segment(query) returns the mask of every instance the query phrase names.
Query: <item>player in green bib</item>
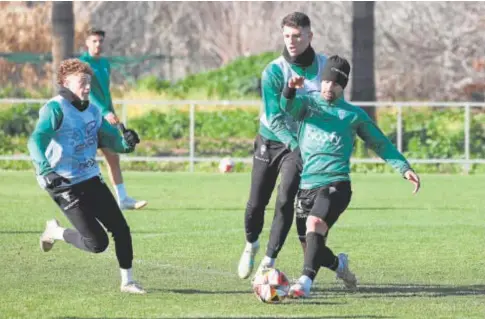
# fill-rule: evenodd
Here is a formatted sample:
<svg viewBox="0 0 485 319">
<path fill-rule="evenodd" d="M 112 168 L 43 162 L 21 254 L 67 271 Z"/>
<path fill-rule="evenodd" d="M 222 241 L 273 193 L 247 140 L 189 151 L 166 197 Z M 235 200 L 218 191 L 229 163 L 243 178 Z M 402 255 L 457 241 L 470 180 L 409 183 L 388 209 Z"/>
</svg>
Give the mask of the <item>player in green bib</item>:
<svg viewBox="0 0 485 319">
<path fill-rule="evenodd" d="M 246 243 L 240 258 L 238 269 L 239 278 L 248 278 L 252 273 L 255 261 L 255 257 L 260 247 L 259 238 L 263 228 L 265 211 L 279 176 L 280 178 L 277 193 L 273 220 L 265 255 L 260 262 L 257 273 L 268 267 L 274 267 L 279 253 L 283 246 L 293 222 L 295 197 L 298 191 L 301 169 L 301 159 L 296 136 L 298 125 L 292 117 L 280 111 L 279 107 L 281 94 L 287 82 L 292 76 L 299 75 L 305 77 L 305 87 L 298 90 L 297 94 L 305 94 L 312 91 L 319 91 L 321 82 L 320 75 L 326 60 L 326 56 L 316 53 L 310 44 L 313 36 L 310 19 L 306 14 L 299 12 L 293 12 L 284 17 L 281 24 L 283 38 L 285 46 L 281 56 L 269 63 L 262 73 L 261 89 L 263 104 L 261 112 L 259 131 L 254 142 L 254 150 L 250 192 L 244 217 Z M 302 247 L 305 247 L 305 218 L 301 218 L 297 213 L 296 224 Z M 268 121 L 270 117 L 282 124 L 281 129 L 276 132 L 272 131 Z"/>
<path fill-rule="evenodd" d="M 110 92 L 110 76 L 111 68 L 108 60 L 101 56 L 102 52 L 105 35 L 104 31 L 97 29 L 89 29 L 85 43 L 89 51 L 81 55 L 80 60 L 89 64 L 94 73 L 91 84 L 91 89 L 89 97 L 92 104 L 100 109 L 102 116 L 112 125 L 117 125 L 121 122 L 115 113 Z M 108 171 L 111 182 L 115 189 L 119 206 L 122 210 L 129 209 L 140 209 L 147 205 L 147 202 L 143 200 L 138 201 L 128 196 L 121 171 L 119 155 L 107 148 L 100 148 L 108 165 Z"/>
<path fill-rule="evenodd" d="M 356 135 L 365 141 L 367 145 L 406 179 L 415 185 L 414 193 L 419 190 L 420 181 L 405 158 L 362 109 L 345 101 L 343 97 L 343 90 L 347 84 L 351 66 L 346 60 L 338 56 L 331 56 L 327 61 L 322 74 L 321 93 L 316 92 L 298 96 L 295 91 L 304 86 L 304 79 L 301 75 L 292 77 L 283 92 L 280 104 L 282 110 L 291 115 L 300 125 L 297 137 L 303 160 L 303 164 L 298 201 L 302 208 L 308 215 L 306 223 L 306 249 L 302 274 L 297 283 L 290 288 L 290 296 L 297 298 L 308 296 L 314 279 L 321 265 L 336 272 L 337 278 L 341 279 L 347 288 L 356 289 L 357 279 L 350 270 L 347 254 L 335 255 L 326 244 L 327 233 L 350 203 L 352 193 L 350 177 L 350 160 Z M 284 129 L 280 121 L 270 118 L 270 124 L 274 133 Z"/>
</svg>

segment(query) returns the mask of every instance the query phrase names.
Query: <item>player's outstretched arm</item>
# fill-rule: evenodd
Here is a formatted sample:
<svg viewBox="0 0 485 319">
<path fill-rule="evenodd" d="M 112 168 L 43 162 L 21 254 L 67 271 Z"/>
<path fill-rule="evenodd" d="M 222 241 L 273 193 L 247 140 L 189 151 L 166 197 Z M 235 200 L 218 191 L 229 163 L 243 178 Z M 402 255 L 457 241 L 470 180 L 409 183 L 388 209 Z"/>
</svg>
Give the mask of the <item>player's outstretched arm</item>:
<svg viewBox="0 0 485 319">
<path fill-rule="evenodd" d="M 109 124 L 103 117 L 101 126 L 98 132 L 98 139 L 99 147 L 106 147 L 117 153 L 128 153 L 132 152 L 135 148 L 136 144 L 140 142 L 138 135 L 134 130 L 126 129 L 123 124 L 119 124 L 118 128 Z"/>
<path fill-rule="evenodd" d="M 304 87 L 304 77 L 299 76 L 295 76 L 289 79 L 287 86 L 283 89 L 282 97 L 280 103 L 280 108 L 295 118 L 296 120 L 301 121 L 307 116 L 309 107 L 311 104 L 311 96 L 305 95 L 296 96 L 296 90 Z"/>
<path fill-rule="evenodd" d="M 49 102 L 39 110 L 39 118 L 33 131 L 28 140 L 28 145 L 29 154 L 39 175 L 45 176 L 53 171 L 48 160 L 47 159 L 45 154 L 48 146 L 55 135 L 55 131 L 60 127 L 63 119 L 63 114 L 60 105 L 56 102 Z"/>
<path fill-rule="evenodd" d="M 420 181 L 419 177 L 412 169 L 409 163 L 406 159 L 370 118 L 366 113 L 362 111 L 361 118 L 358 126 L 357 133 L 376 154 L 388 163 L 406 179 L 410 181 L 415 187 L 413 193 L 416 193 L 420 188 Z"/>
</svg>

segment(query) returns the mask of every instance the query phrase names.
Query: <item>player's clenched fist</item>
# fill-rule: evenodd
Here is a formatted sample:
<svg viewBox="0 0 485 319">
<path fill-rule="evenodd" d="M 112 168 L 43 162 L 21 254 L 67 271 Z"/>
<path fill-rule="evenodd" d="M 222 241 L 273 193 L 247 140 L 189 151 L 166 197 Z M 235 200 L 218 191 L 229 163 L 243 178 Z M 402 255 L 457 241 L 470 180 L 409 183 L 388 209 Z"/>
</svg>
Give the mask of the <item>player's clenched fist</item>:
<svg viewBox="0 0 485 319">
<path fill-rule="evenodd" d="M 289 80 L 288 85 L 288 87 L 291 88 L 297 88 L 295 89 L 303 88 L 304 86 L 304 80 L 305 78 L 301 76 L 294 76 Z"/>
</svg>

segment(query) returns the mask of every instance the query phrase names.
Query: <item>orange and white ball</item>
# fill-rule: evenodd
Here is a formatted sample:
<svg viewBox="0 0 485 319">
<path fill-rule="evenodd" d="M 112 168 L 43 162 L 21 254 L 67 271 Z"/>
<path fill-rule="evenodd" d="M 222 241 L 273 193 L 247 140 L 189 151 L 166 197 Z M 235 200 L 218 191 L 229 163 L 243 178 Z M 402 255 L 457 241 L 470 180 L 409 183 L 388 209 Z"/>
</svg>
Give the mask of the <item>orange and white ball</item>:
<svg viewBox="0 0 485 319">
<path fill-rule="evenodd" d="M 260 274 L 255 277 L 253 283 L 253 290 L 257 297 L 261 302 L 268 303 L 278 303 L 284 300 L 288 296 L 290 285 L 289 281 L 286 275 L 281 271 L 274 268 L 270 268 L 265 270 Z"/>
<path fill-rule="evenodd" d="M 222 173 L 229 173 L 233 171 L 235 163 L 234 162 L 231 158 L 227 157 L 226 157 L 222 159 L 221 160 L 219 164 L 219 171 Z"/>
</svg>

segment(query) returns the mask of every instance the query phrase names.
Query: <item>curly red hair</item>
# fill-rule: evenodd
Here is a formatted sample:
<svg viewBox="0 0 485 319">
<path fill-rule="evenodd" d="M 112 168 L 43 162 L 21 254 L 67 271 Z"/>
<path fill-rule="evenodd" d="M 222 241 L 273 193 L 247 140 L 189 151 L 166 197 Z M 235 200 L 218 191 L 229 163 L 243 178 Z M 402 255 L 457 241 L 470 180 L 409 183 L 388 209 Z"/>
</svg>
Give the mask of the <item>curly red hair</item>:
<svg viewBox="0 0 485 319">
<path fill-rule="evenodd" d="M 86 63 L 85 63 L 78 59 L 74 58 L 70 59 L 67 59 L 61 62 L 57 72 L 57 83 L 62 86 L 67 76 L 74 74 L 87 74 L 93 77 L 93 72 L 90 66 Z"/>
</svg>

